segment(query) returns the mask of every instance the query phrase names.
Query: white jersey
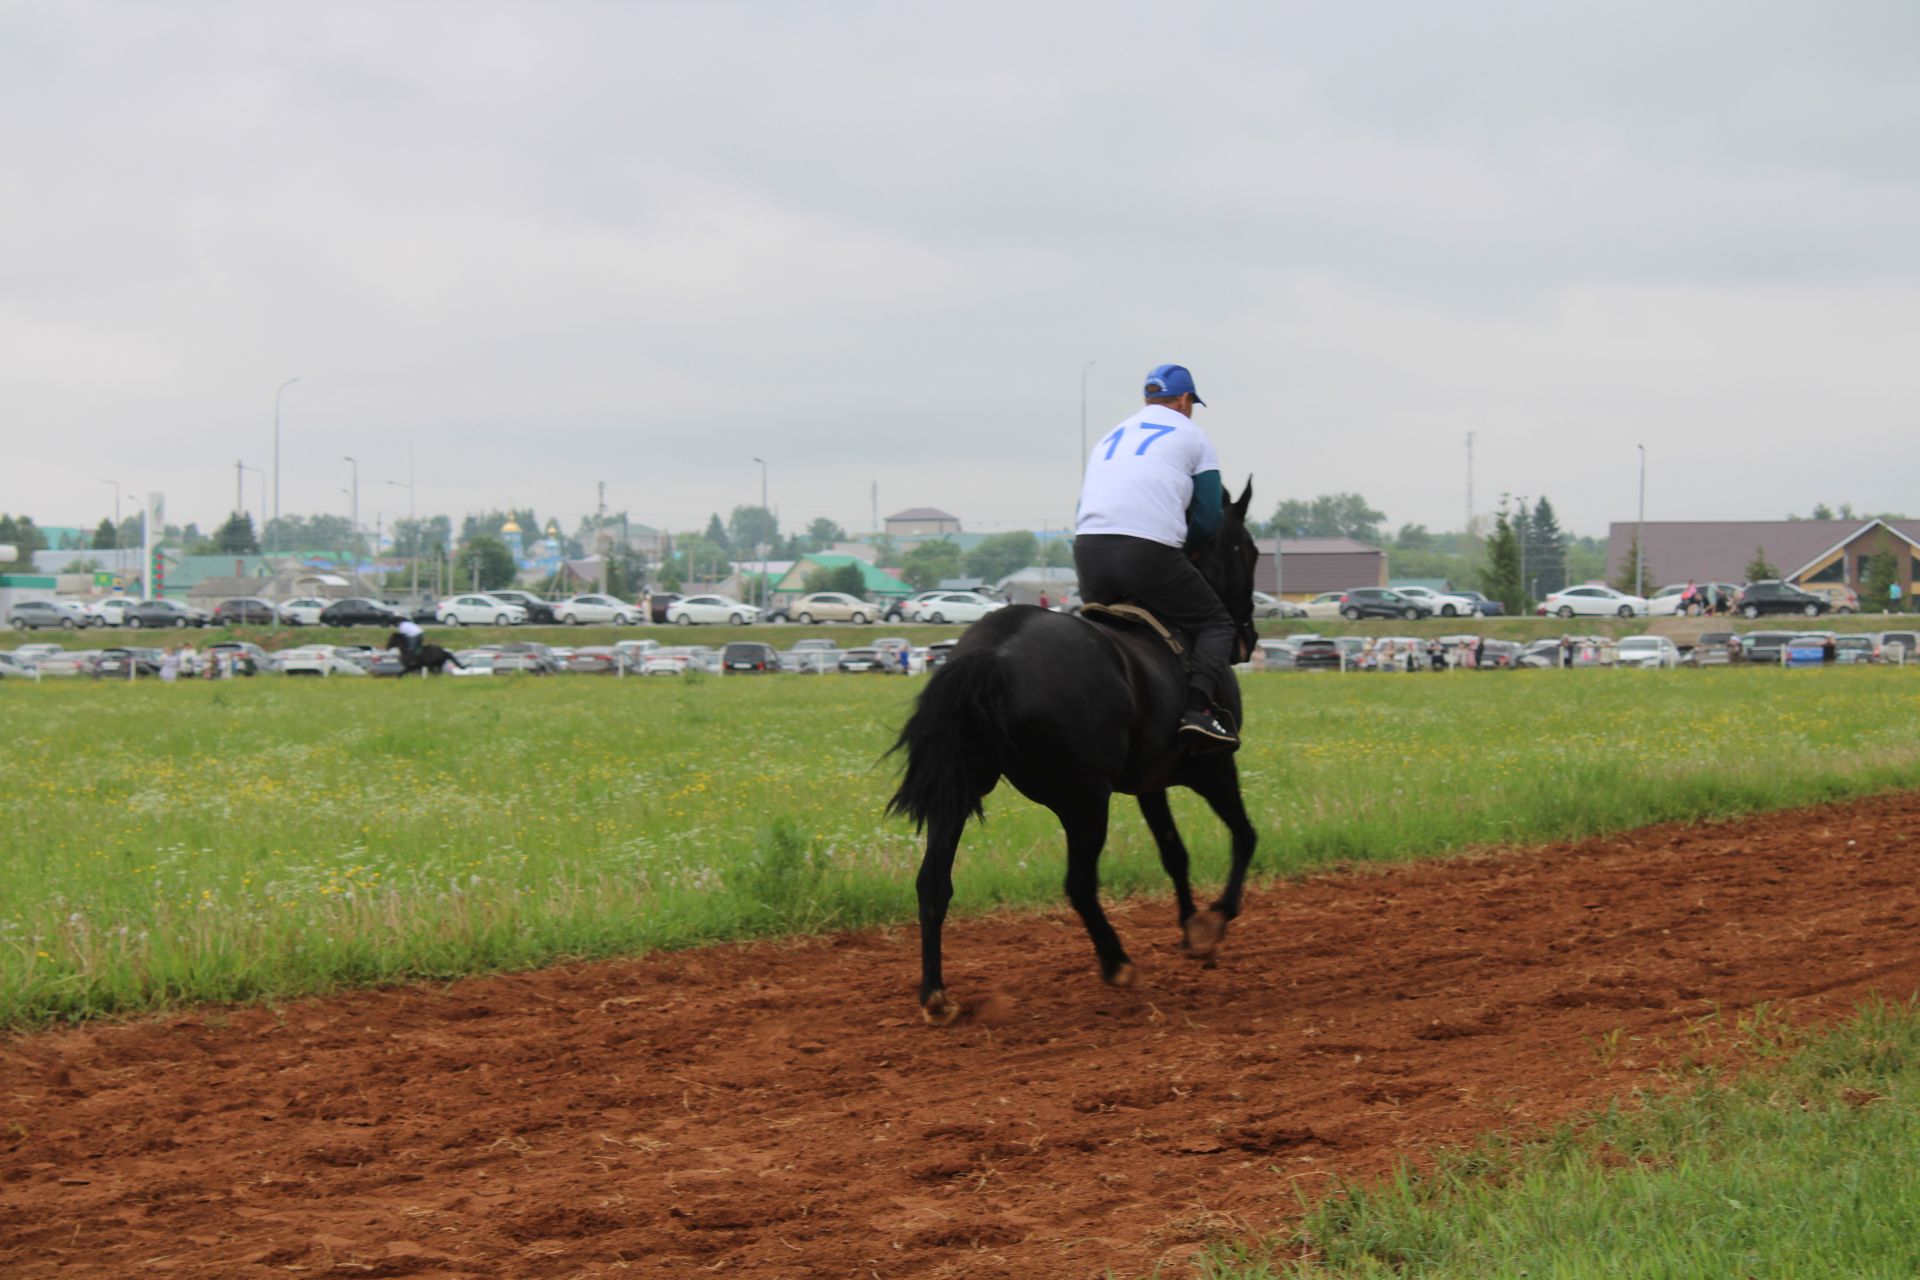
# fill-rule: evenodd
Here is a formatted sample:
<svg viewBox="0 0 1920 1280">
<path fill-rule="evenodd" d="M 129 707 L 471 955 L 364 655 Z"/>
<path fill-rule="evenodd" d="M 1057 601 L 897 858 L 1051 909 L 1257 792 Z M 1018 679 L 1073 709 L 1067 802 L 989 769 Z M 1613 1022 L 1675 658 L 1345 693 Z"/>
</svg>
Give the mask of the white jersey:
<svg viewBox="0 0 1920 1280">
<path fill-rule="evenodd" d="M 1128 535 L 1176 547 L 1184 545 L 1187 535 L 1186 509 L 1193 497 L 1193 477 L 1221 465 L 1206 433 L 1188 417 L 1163 405 L 1148 405 L 1100 438 L 1088 460 L 1075 533 Z"/>
<path fill-rule="evenodd" d="M 410 639 L 423 636 L 423 630 L 410 618 L 403 618 L 397 626 L 398 633 Z"/>
</svg>

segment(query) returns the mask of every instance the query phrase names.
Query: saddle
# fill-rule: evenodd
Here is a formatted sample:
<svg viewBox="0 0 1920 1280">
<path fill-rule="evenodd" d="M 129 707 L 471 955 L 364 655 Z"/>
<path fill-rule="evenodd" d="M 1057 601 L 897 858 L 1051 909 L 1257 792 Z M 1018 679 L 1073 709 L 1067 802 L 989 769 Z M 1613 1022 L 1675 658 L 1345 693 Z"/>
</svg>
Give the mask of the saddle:
<svg viewBox="0 0 1920 1280">
<path fill-rule="evenodd" d="M 1094 623 L 1120 629 L 1147 628 L 1158 636 L 1174 654 L 1184 659 L 1186 652 L 1185 638 L 1170 628 L 1147 609 L 1134 603 L 1124 602 L 1109 605 L 1089 602 L 1082 605 L 1081 616 Z"/>
</svg>

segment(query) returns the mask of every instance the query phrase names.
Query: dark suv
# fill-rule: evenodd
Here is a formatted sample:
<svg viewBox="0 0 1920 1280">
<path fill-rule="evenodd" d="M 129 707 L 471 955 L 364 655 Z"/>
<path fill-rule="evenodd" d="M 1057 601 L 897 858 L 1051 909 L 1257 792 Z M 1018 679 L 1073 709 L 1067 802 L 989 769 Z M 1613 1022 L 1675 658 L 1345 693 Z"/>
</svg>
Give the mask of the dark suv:
<svg viewBox="0 0 1920 1280">
<path fill-rule="evenodd" d="M 1413 620 L 1431 616 L 1432 609 L 1419 601 L 1391 590 L 1382 588 L 1361 588 L 1348 591 L 1341 601 L 1340 612 L 1349 622 L 1367 618 L 1397 618 Z"/>
<path fill-rule="evenodd" d="M 524 591 L 508 589 L 486 593 L 497 599 L 522 606 L 527 612 L 527 624 L 552 625 L 556 623 L 556 615 L 550 603 Z"/>
<path fill-rule="evenodd" d="M 732 642 L 724 647 L 721 657 L 721 667 L 725 673 L 779 672 L 782 668 L 778 653 L 770 645 L 760 642 Z"/>
<path fill-rule="evenodd" d="M 1802 614 L 1811 618 L 1829 612 L 1831 605 L 1828 600 L 1778 580 L 1761 580 L 1746 585 L 1735 598 L 1734 608 L 1749 620 L 1767 614 Z"/>
<path fill-rule="evenodd" d="M 234 598 L 222 601 L 213 611 L 212 620 L 215 625 L 275 625 L 279 620 L 275 606 L 265 600 L 254 598 Z"/>
<path fill-rule="evenodd" d="M 397 609 L 366 597 L 348 597 L 328 605 L 320 615 L 320 624 L 326 626 L 351 626 L 360 625 L 393 626 L 398 624 L 403 614 Z"/>
</svg>

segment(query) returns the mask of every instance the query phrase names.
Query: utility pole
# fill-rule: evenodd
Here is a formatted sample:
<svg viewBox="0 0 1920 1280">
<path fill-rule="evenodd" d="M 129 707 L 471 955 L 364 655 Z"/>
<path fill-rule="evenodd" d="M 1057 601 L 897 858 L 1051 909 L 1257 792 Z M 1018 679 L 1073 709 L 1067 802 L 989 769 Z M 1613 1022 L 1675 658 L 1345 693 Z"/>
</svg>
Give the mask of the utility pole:
<svg viewBox="0 0 1920 1280">
<path fill-rule="evenodd" d="M 237 515 L 244 510 L 243 482 L 244 478 L 244 464 L 242 460 L 236 459 L 235 467 L 236 471 L 236 504 L 234 510 Z"/>
<path fill-rule="evenodd" d="M 1639 453 L 1639 494 L 1635 541 L 1636 562 L 1635 569 L 1635 594 L 1644 598 L 1644 520 L 1645 498 L 1645 448 L 1643 443 L 1635 445 Z"/>
<path fill-rule="evenodd" d="M 764 611 L 767 603 L 767 580 L 769 544 L 764 539 L 761 544 L 761 563 L 758 606 Z M 770 516 L 767 494 L 767 465 L 763 459 L 756 457 L 752 460 L 760 465 L 762 476 L 762 513 Z"/>
<path fill-rule="evenodd" d="M 273 470 L 273 520 L 277 523 L 281 517 L 280 494 L 280 418 L 281 396 L 286 388 L 301 380 L 298 376 L 285 381 L 276 391 L 274 403 L 274 447 Z"/>
<path fill-rule="evenodd" d="M 1463 533 L 1470 533 L 1474 507 L 1473 484 L 1473 456 L 1475 432 L 1469 430 L 1465 435 L 1467 460 L 1466 495 L 1466 522 L 1463 528 Z"/>
<path fill-rule="evenodd" d="M 1526 495 L 1517 495 L 1520 522 L 1519 535 L 1517 539 L 1519 554 L 1519 585 L 1523 603 L 1531 599 L 1526 576 L 1526 553 L 1527 543 L 1531 535 L 1531 517 L 1527 508 L 1528 499 Z"/>
<path fill-rule="evenodd" d="M 608 578 L 608 563 L 610 558 L 611 544 L 606 532 L 604 523 L 605 503 L 605 482 L 601 480 L 598 484 L 598 498 L 596 520 L 596 541 L 600 550 L 600 569 L 599 590 L 602 595 L 606 593 Z"/>
<path fill-rule="evenodd" d="M 102 482 L 112 485 L 115 491 L 114 522 L 114 533 L 113 550 L 118 551 L 120 547 L 119 539 L 120 535 L 121 513 L 121 483 L 115 480 L 106 480 Z"/>
</svg>

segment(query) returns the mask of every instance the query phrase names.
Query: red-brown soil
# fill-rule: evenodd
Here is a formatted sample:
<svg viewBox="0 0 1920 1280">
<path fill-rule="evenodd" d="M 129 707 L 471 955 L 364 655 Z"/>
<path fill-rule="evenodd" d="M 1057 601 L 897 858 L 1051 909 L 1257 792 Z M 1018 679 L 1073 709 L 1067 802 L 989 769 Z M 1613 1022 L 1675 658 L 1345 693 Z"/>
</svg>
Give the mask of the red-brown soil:
<svg viewBox="0 0 1920 1280">
<path fill-rule="evenodd" d="M 1871 991 L 1902 998 L 1920 988 L 1920 794 L 1907 794 L 1717 826 L 1666 827 L 1572 845 L 1373 873 L 1324 875 L 1255 892 L 1213 970 L 1180 958 L 1169 897 L 1125 903 L 1116 914 L 1142 973 L 1134 990 L 1100 986 L 1082 929 L 1069 912 L 977 919 L 950 926 L 948 979 L 958 999 L 994 998 L 966 1024 L 930 1030 L 916 1016 L 917 934 L 909 929 L 677 954 L 47 1034 L 0 1041 L 0 1272 L 8 1276 L 447 1276 L 1092 1277 L 1179 1265 L 1200 1240 L 1279 1226 L 1336 1177 L 1374 1174 L 1431 1146 L 1551 1121 L 1638 1086 L 1665 1087 L 1673 1065 L 1726 1048 L 1736 1013 L 1763 1000 L 1796 1021 L 1839 1018 Z"/>
</svg>

